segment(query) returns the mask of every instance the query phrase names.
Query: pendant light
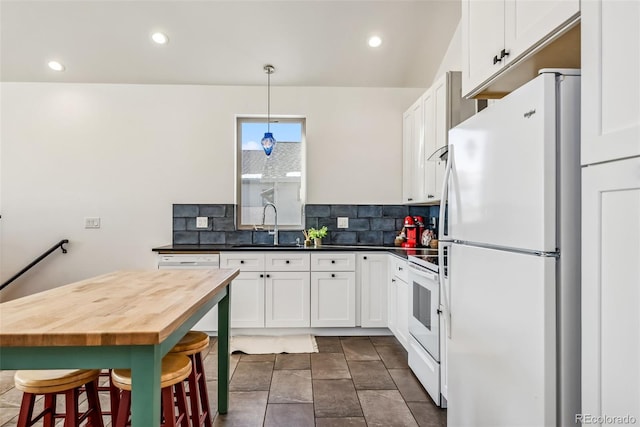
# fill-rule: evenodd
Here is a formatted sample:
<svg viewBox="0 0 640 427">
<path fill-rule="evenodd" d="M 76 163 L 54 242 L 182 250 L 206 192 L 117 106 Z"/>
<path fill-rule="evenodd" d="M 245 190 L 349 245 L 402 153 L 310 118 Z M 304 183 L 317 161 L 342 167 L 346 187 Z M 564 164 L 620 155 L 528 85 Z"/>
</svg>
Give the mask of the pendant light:
<svg viewBox="0 0 640 427">
<path fill-rule="evenodd" d="M 267 131 L 261 141 L 262 146 L 266 155 L 269 157 L 277 142 L 270 131 L 270 75 L 275 72 L 274 66 L 268 64 L 263 67 L 265 72 L 268 76 L 268 102 L 267 125 Z"/>
</svg>

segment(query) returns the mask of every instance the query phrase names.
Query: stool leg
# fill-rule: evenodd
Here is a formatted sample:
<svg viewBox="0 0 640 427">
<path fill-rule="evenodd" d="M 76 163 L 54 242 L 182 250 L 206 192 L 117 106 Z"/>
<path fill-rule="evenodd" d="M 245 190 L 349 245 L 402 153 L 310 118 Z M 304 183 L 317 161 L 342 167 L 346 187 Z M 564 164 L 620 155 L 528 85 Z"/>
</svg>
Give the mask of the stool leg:
<svg viewBox="0 0 640 427">
<path fill-rule="evenodd" d="M 43 419 L 43 427 L 54 427 L 55 423 L 57 395 L 53 393 L 51 394 L 45 394 L 44 398 Z"/>
<path fill-rule="evenodd" d="M 189 427 L 189 416 L 187 408 L 187 403 L 186 394 L 183 381 L 174 385 L 174 391 L 176 403 L 178 410 L 179 415 L 175 423 L 178 424 L 182 427 Z M 192 415 L 192 419 L 195 420 L 196 415 Z"/>
<path fill-rule="evenodd" d="M 112 370 L 110 368 L 109 373 L 109 391 L 110 399 L 111 421 L 111 425 L 114 427 L 117 425 L 117 420 L 116 422 L 118 412 L 120 396 L 120 392 L 118 388 L 114 384 L 111 375 Z"/>
<path fill-rule="evenodd" d="M 131 404 L 131 391 L 123 390 L 120 394 L 119 398 L 118 413 L 116 418 L 116 422 L 115 427 L 125 427 L 128 423 Z"/>
<path fill-rule="evenodd" d="M 202 353 L 197 353 L 194 355 L 195 363 L 195 368 L 198 374 L 198 392 L 200 400 L 200 405 L 202 409 L 202 414 L 204 418 L 204 427 L 212 427 L 212 422 L 211 418 L 207 387 L 202 358 Z M 203 420 L 198 420 L 198 427 Z"/>
<path fill-rule="evenodd" d="M 35 395 L 31 393 L 26 393 L 26 391 L 23 395 L 17 425 L 17 427 L 27 427 L 29 422 L 31 419 L 33 412 L 35 400 Z"/>
<path fill-rule="evenodd" d="M 98 379 L 86 384 L 86 390 L 88 409 L 88 427 L 103 427 L 102 414 L 99 398 L 98 391 Z"/>
<path fill-rule="evenodd" d="M 163 414 L 164 420 L 163 427 L 176 427 L 176 419 L 175 414 L 174 399 L 172 387 L 166 387 L 161 390 L 161 397 Z"/>
<path fill-rule="evenodd" d="M 200 427 L 200 411 L 199 398 L 200 394 L 198 388 L 196 363 L 194 355 L 189 355 L 192 363 L 192 369 L 187 379 L 189 387 L 189 398 L 191 413 L 191 425 L 194 427 Z"/>
</svg>

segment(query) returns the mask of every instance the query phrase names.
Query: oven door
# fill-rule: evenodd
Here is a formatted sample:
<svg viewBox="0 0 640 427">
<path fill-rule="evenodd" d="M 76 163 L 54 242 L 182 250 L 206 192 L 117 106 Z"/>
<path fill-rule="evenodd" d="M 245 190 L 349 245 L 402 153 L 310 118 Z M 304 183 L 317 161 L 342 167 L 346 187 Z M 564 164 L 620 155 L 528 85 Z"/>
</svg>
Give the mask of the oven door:
<svg viewBox="0 0 640 427">
<path fill-rule="evenodd" d="M 439 342 L 440 320 L 440 313 L 439 306 L 440 302 L 439 289 L 439 281 L 438 274 L 417 265 L 409 263 L 410 297 L 410 305 L 409 332 L 417 341 L 431 356 L 435 361 L 440 362 Z"/>
</svg>

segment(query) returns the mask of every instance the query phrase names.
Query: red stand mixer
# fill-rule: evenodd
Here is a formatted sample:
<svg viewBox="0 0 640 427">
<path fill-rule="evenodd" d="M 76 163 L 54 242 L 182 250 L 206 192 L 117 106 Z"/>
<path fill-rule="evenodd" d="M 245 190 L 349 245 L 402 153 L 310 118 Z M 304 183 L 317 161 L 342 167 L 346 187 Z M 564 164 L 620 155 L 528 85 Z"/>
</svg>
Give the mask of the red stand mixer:
<svg viewBox="0 0 640 427">
<path fill-rule="evenodd" d="M 406 236 L 406 241 L 402 243 L 402 247 L 407 248 L 414 248 L 420 246 L 421 238 L 422 234 L 424 230 L 424 224 L 423 217 L 419 216 L 406 216 L 404 220 L 404 225 Z"/>
</svg>

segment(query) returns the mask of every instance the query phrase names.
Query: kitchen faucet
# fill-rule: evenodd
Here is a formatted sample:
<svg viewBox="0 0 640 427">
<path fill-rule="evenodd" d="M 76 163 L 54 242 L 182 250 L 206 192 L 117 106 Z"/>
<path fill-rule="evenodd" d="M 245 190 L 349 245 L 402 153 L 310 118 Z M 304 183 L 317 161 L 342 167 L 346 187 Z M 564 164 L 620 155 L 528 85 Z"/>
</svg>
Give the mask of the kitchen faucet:
<svg viewBox="0 0 640 427">
<path fill-rule="evenodd" d="M 262 226 L 264 226 L 265 222 L 265 220 L 266 210 L 268 206 L 274 207 L 273 208 L 275 214 L 275 218 L 274 227 L 273 231 L 269 231 L 268 233 L 274 235 L 274 246 L 278 246 L 278 221 L 277 210 L 276 206 L 272 203 L 266 203 L 263 209 L 262 222 Z"/>
</svg>

